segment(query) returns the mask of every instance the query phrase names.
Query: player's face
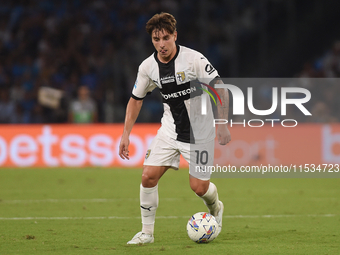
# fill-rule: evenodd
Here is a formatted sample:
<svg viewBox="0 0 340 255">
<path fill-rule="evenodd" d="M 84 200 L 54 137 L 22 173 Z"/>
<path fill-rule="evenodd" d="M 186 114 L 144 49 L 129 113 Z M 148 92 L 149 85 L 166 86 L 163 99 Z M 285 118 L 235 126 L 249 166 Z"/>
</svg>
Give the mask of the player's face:
<svg viewBox="0 0 340 255">
<path fill-rule="evenodd" d="M 158 57 L 161 62 L 168 62 L 175 56 L 176 52 L 176 43 L 175 43 L 177 39 L 177 31 L 176 31 L 172 34 L 169 33 L 163 29 L 164 30 L 158 31 L 160 30 L 154 30 L 152 33 L 152 41 L 154 46 L 158 53 Z"/>
</svg>

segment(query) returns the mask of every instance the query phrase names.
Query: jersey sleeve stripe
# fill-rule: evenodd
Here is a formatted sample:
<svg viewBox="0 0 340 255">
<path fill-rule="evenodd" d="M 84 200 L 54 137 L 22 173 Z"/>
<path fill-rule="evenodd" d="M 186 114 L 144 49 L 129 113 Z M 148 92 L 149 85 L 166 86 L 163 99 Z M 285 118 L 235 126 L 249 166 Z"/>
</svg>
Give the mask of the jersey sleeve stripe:
<svg viewBox="0 0 340 255">
<path fill-rule="evenodd" d="M 136 100 L 143 100 L 144 98 L 145 97 L 141 98 L 140 98 L 132 94 L 131 97 Z"/>
</svg>

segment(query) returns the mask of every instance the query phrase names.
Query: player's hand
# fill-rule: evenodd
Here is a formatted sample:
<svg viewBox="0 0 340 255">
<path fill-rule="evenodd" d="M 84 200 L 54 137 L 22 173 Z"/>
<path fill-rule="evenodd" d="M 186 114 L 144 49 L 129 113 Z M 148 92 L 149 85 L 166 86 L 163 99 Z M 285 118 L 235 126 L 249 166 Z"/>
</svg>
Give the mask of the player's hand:
<svg viewBox="0 0 340 255">
<path fill-rule="evenodd" d="M 128 149 L 130 141 L 129 142 L 129 137 L 123 135 L 120 142 L 119 149 L 119 156 L 123 159 L 128 159 L 129 161 L 129 151 Z"/>
<path fill-rule="evenodd" d="M 217 125 L 217 138 L 220 145 L 225 145 L 231 141 L 231 136 L 229 131 L 227 127 L 227 125 L 226 125 L 221 124 Z"/>
</svg>

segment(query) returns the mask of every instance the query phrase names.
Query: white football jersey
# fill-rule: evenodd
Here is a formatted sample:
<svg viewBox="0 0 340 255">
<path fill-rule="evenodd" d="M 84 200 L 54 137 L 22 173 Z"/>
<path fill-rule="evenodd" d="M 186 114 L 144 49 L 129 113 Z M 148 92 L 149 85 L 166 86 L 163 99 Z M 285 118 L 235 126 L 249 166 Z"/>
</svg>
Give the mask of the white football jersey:
<svg viewBox="0 0 340 255">
<path fill-rule="evenodd" d="M 172 60 L 166 64 L 159 62 L 156 52 L 142 62 L 139 67 L 136 81 L 132 93 L 132 98 L 138 100 L 142 100 L 146 95 L 157 87 L 159 88 L 163 99 L 164 113 L 161 121 L 162 125 L 159 131 L 176 140 L 189 143 L 204 143 L 210 141 L 215 138 L 215 130 L 213 127 L 213 120 L 214 118 L 210 100 L 208 100 L 206 116 L 201 114 L 201 95 L 203 94 L 202 85 L 199 81 L 209 84 L 214 78 L 218 77 L 218 72 L 202 54 L 196 51 L 183 46 L 177 46 L 177 50 L 176 54 Z"/>
</svg>

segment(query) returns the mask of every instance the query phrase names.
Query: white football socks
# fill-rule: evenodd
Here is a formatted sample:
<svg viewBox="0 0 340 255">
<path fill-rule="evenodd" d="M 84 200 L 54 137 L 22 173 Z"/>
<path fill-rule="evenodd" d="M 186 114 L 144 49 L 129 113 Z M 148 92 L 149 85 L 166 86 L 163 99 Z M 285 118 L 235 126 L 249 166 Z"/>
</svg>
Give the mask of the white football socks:
<svg viewBox="0 0 340 255">
<path fill-rule="evenodd" d="M 216 216 L 220 208 L 219 207 L 219 200 L 216 186 L 211 182 L 210 181 L 209 187 L 206 193 L 202 196 L 201 197 L 205 204 L 208 208 L 209 209 L 209 213 L 215 216 Z"/>
<path fill-rule="evenodd" d="M 154 229 L 156 210 L 158 206 L 159 199 L 158 196 L 158 184 L 154 187 L 150 188 L 146 188 L 142 186 L 142 183 L 140 186 L 140 203 L 142 222 L 143 226 L 142 228 L 142 232 L 148 234 L 153 235 Z"/>
</svg>

